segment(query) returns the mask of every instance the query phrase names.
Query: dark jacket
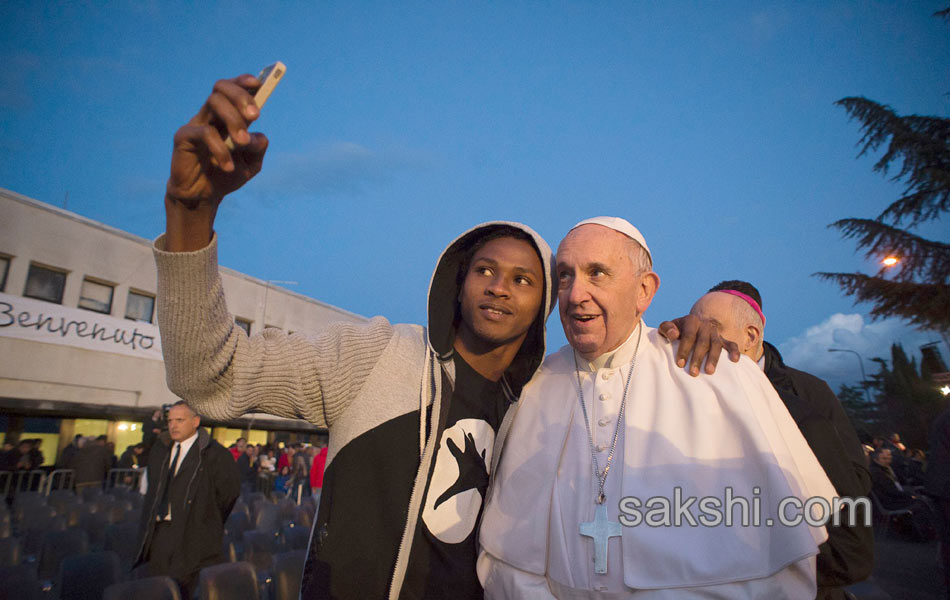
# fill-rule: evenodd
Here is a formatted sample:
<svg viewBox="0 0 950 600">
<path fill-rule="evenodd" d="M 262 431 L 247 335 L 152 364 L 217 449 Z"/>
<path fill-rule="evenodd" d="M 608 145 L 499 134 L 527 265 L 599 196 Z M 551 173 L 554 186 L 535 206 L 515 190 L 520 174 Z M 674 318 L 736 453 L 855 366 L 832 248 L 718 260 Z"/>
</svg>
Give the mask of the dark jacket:
<svg viewBox="0 0 950 600">
<path fill-rule="evenodd" d="M 75 483 L 80 484 L 101 482 L 105 480 L 111 465 L 111 458 L 105 446 L 90 440 L 77 452 L 72 467 L 75 471 Z"/>
<path fill-rule="evenodd" d="M 237 468 L 229 452 L 210 437 L 204 429 L 198 428 L 198 438 L 184 457 L 179 458 L 181 464 L 171 484 L 169 498 L 174 537 L 178 538 L 180 551 L 176 553 L 169 577 L 180 578 L 205 567 L 220 562 L 224 524 L 239 494 L 240 484 Z M 164 432 L 153 445 L 148 460 L 148 489 L 143 506 L 139 550 L 135 565 L 147 562 L 148 552 L 156 523 L 156 518 L 169 466 L 172 442 Z"/>
<path fill-rule="evenodd" d="M 135 454 L 132 448 L 127 448 L 116 463 L 116 468 L 123 469 L 128 469 L 139 466 L 140 456 Z"/>
<path fill-rule="evenodd" d="M 892 467 L 884 467 L 872 462 L 871 473 L 873 485 L 873 491 L 884 508 L 888 510 L 896 510 L 908 508 L 915 502 L 913 494 L 899 486 L 899 481 Z"/>
<path fill-rule="evenodd" d="M 265 412 L 285 418 L 301 418 L 330 432 L 328 457 L 319 508 L 302 577 L 302 598 L 369 599 L 399 597 L 409 564 L 426 490 L 454 384 L 453 344 L 461 283 L 459 273 L 475 242 L 506 224 L 529 233 L 541 257 L 544 274 L 542 309 L 501 381 L 508 397 L 513 402 L 543 360 L 546 320 L 554 301 L 551 252 L 546 243 L 529 229 L 514 223 L 497 223 L 478 225 L 453 242 L 441 256 L 429 287 L 428 329 L 413 325 L 394 325 L 379 317 L 362 324 L 338 323 L 311 338 L 270 329 L 248 337 L 228 312 L 216 264 L 216 241 L 197 253 L 164 253 L 164 238 L 155 242 L 159 279 L 158 307 L 168 387 L 205 415 L 225 421 L 249 412 Z M 514 411 L 510 409 L 495 436 L 491 473 L 498 460 Z"/>
<path fill-rule="evenodd" d="M 775 346 L 764 342 L 765 373 L 782 400 L 840 497 L 856 498 L 867 497 L 871 487 L 871 480 L 863 450 L 855 432 L 840 403 L 826 382 L 810 374 L 787 366 Z M 842 587 L 866 579 L 873 571 L 873 533 L 871 528 L 863 526 L 865 516 L 862 509 L 857 516 L 858 526 L 851 527 L 827 525 L 829 540 L 820 546 L 817 562 L 818 599 L 845 598 Z M 842 523 L 846 523 L 849 516 L 844 507 Z"/>
<path fill-rule="evenodd" d="M 945 410 L 937 417 L 932 426 L 930 434 L 930 442 L 929 457 L 926 475 L 926 487 L 927 493 L 943 500 L 950 500 L 950 410 Z"/>
</svg>

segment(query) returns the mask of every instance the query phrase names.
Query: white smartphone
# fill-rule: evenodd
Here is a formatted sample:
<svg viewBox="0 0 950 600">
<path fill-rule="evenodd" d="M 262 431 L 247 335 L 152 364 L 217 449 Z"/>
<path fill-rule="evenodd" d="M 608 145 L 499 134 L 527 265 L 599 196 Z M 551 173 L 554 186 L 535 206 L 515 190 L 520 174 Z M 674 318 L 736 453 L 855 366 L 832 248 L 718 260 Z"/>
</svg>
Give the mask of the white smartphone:
<svg viewBox="0 0 950 600">
<path fill-rule="evenodd" d="M 282 62 L 278 61 L 261 70 L 257 77 L 261 84 L 254 96 L 255 103 L 260 110 L 282 78 L 286 71 L 285 65 Z M 229 150 L 234 150 L 234 145 L 229 135 L 225 142 Z"/>
</svg>

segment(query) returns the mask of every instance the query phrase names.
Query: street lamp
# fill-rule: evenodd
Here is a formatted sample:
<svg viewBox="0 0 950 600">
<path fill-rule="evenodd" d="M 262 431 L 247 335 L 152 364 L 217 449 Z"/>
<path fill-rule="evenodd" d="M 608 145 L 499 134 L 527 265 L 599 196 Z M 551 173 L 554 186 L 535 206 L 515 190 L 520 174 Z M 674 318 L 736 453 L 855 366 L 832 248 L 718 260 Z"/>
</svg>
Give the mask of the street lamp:
<svg viewBox="0 0 950 600">
<path fill-rule="evenodd" d="M 889 255 L 882 260 L 882 264 L 886 267 L 891 267 L 899 263 L 899 258 L 893 255 Z"/>
<path fill-rule="evenodd" d="M 862 380 L 864 384 L 864 390 L 868 404 L 872 403 L 867 387 L 867 379 L 863 363 L 863 357 L 856 351 L 848 349 L 843 349 L 829 348 L 827 352 L 848 352 L 854 354 L 858 358 L 859 364 L 862 374 Z"/>
</svg>

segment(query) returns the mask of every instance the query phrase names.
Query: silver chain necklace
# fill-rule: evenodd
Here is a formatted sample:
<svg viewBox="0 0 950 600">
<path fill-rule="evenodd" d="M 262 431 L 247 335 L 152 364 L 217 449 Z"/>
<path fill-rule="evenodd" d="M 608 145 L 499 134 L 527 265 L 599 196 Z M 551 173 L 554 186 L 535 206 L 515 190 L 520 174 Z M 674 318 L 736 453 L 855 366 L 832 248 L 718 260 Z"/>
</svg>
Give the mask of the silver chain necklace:
<svg viewBox="0 0 950 600">
<path fill-rule="evenodd" d="M 640 339 L 640 323 L 637 327 L 637 343 L 630 364 L 630 368 L 625 383 L 612 442 L 604 470 L 600 471 L 597 455 L 593 442 L 593 434 L 584 400 L 583 389 L 576 353 L 574 354 L 575 372 L 577 378 L 579 397 L 588 436 L 594 473 L 598 480 L 598 493 L 595 499 L 596 510 L 594 520 L 578 524 L 580 536 L 591 538 L 594 544 L 593 553 L 594 572 L 598 574 L 606 574 L 609 537 L 621 537 L 622 531 L 620 522 L 612 522 L 608 519 L 604 487 L 615 451 L 621 425 L 624 421 L 625 404 L 630 382 L 635 365 Z"/>
<path fill-rule="evenodd" d="M 630 364 L 630 368 L 624 385 L 623 394 L 613 437 L 604 470 L 601 473 L 593 440 L 592 431 L 585 403 L 579 367 L 577 363 L 576 353 L 574 353 L 575 370 L 578 386 L 579 399 L 585 423 L 595 475 L 598 480 L 598 493 L 595 504 L 603 504 L 605 500 L 604 486 L 613 458 L 625 410 L 626 398 L 632 374 L 634 370 L 640 339 L 639 331 L 640 323 L 637 327 L 637 343 Z"/>
</svg>

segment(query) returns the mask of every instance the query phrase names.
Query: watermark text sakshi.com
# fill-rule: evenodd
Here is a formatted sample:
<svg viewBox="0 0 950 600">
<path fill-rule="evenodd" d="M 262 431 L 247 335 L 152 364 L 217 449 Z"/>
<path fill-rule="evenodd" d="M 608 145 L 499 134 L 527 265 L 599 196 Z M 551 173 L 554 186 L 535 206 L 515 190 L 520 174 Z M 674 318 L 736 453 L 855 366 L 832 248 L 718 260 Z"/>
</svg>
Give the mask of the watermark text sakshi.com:
<svg viewBox="0 0 950 600">
<path fill-rule="evenodd" d="M 684 496 L 681 487 L 674 487 L 672 497 L 656 496 L 643 500 L 635 496 L 624 497 L 619 501 L 620 523 L 628 528 L 643 525 L 654 527 L 704 526 L 708 527 L 727 526 L 759 527 L 763 525 L 770 527 L 777 525 L 793 527 L 805 524 L 816 527 L 827 525 L 853 527 L 857 525 L 870 526 L 871 514 L 871 505 L 868 498 L 833 497 L 830 501 L 823 497 L 813 497 L 804 500 L 794 495 L 781 499 L 777 504 L 774 517 L 770 516 L 763 517 L 761 487 L 753 487 L 751 498 L 741 495 L 736 495 L 731 487 L 725 487 L 723 497 L 711 496 Z M 863 506 L 862 515 L 858 514 L 858 506 Z"/>
</svg>

